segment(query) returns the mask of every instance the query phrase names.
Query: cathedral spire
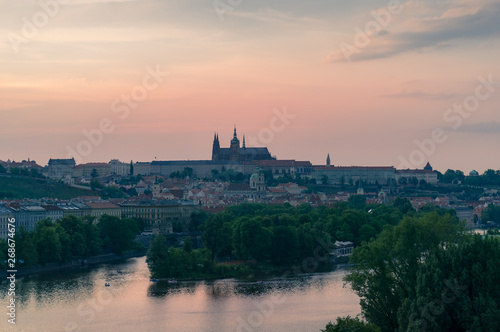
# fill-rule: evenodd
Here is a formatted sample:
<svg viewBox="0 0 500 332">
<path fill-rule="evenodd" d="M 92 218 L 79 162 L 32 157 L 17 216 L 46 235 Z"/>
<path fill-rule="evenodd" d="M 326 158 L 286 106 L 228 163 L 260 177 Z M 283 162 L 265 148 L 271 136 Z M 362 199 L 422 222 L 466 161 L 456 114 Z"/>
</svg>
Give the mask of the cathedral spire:
<svg viewBox="0 0 500 332">
<path fill-rule="evenodd" d="M 233 138 L 237 138 L 236 124 L 235 126 L 234 124 L 234 131 Z"/>
<path fill-rule="evenodd" d="M 330 155 L 328 153 L 326 161 L 326 165 L 329 166 L 331 165 Z"/>
<path fill-rule="evenodd" d="M 243 141 L 242 146 L 245 150 L 246 147 L 245 140 L 245 135 L 243 135 Z"/>
</svg>

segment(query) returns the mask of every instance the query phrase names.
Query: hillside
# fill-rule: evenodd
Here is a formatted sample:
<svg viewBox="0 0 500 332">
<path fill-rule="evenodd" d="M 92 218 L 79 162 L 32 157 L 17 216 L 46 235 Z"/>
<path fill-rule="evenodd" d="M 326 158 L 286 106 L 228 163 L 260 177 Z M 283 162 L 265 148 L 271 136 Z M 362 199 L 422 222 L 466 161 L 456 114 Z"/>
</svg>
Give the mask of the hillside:
<svg viewBox="0 0 500 332">
<path fill-rule="evenodd" d="M 16 176 L 0 176 L 0 199 L 16 199 L 29 198 L 36 199 L 46 197 L 65 199 L 74 198 L 80 196 L 87 196 L 92 195 L 91 191 L 70 187 L 58 182 L 50 180 Z"/>
</svg>

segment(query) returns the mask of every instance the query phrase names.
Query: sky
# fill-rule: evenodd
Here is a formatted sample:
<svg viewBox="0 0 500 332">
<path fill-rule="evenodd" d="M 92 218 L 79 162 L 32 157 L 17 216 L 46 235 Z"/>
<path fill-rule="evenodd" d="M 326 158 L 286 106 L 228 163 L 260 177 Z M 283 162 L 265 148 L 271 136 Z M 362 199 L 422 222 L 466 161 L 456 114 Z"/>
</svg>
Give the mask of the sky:
<svg viewBox="0 0 500 332">
<path fill-rule="evenodd" d="M 60 0 L 14 1 L 0 0 L 0 160 L 35 160 L 42 166 L 51 158 L 75 157 L 78 162 L 105 162 L 117 158 L 123 161 L 180 160 L 210 159 L 214 132 L 218 132 L 222 147 L 228 147 L 235 124 L 240 138 L 245 135 L 248 146 L 265 146 L 279 159 L 309 160 L 316 165 L 324 164 L 329 152 L 333 165 L 392 166 L 399 168 L 422 168 L 428 160 L 436 170 L 459 169 L 468 172 L 472 170 L 500 169 L 500 37 L 500 0 L 431 1 L 267 0 Z"/>
</svg>

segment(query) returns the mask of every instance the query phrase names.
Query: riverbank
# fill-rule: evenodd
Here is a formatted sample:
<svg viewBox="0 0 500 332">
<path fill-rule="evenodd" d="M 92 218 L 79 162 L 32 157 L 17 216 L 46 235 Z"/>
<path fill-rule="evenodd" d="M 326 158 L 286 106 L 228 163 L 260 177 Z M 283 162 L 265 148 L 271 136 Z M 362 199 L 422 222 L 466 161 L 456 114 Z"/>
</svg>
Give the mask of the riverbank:
<svg viewBox="0 0 500 332">
<path fill-rule="evenodd" d="M 16 275 L 19 277 L 48 273 L 66 271 L 79 271 L 91 268 L 98 264 L 114 262 L 136 257 L 141 257 L 146 255 L 146 250 L 139 250 L 127 251 L 119 255 L 112 253 L 90 257 L 84 260 L 80 259 L 71 261 L 63 264 L 57 263 L 50 263 L 43 266 L 35 266 L 28 268 L 18 268 Z"/>
</svg>

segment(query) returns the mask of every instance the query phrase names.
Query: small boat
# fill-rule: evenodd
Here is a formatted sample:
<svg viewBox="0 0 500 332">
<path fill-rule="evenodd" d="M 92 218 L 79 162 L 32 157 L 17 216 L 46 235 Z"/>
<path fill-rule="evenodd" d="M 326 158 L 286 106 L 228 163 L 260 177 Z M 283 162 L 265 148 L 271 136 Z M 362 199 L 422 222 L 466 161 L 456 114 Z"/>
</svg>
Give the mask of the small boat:
<svg viewBox="0 0 500 332">
<path fill-rule="evenodd" d="M 110 283 L 105 283 L 105 287 L 109 287 L 110 285 Z"/>
<path fill-rule="evenodd" d="M 157 282 L 160 280 L 158 279 L 150 279 L 151 282 Z"/>
<path fill-rule="evenodd" d="M 169 279 L 168 282 L 170 284 L 175 284 L 179 282 L 175 279 Z"/>
</svg>

